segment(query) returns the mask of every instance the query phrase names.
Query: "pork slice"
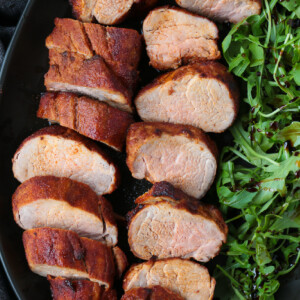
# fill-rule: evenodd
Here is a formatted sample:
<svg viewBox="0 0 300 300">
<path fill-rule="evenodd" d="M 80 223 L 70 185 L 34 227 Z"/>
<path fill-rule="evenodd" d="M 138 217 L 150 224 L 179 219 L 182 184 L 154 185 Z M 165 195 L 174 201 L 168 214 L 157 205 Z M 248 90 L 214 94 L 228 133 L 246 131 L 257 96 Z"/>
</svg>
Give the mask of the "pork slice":
<svg viewBox="0 0 300 300">
<path fill-rule="evenodd" d="M 209 0 L 211 1 L 203 0 L 176 0 L 178 5 L 193 12 L 213 19 L 219 21 L 228 21 L 233 23 L 237 23 L 252 15 L 260 14 L 261 10 L 261 0 Z"/>
<path fill-rule="evenodd" d="M 121 28 L 107 28 L 98 24 L 89 24 L 70 19 L 63 19 L 55 18 L 55 27 L 50 35 L 46 38 L 46 45 L 49 50 L 50 67 L 48 72 L 45 77 L 45 84 L 48 90 L 60 91 L 73 91 L 93 97 L 99 100 L 108 102 L 110 105 L 118 107 L 123 110 L 132 112 L 131 97 L 137 83 L 139 73 L 137 69 L 139 63 L 141 52 L 141 37 L 137 31 L 131 29 Z"/>
<path fill-rule="evenodd" d="M 48 91 L 57 91 L 72 92 L 86 95 L 107 103 L 112 106 L 128 112 L 132 112 L 131 101 L 131 93 L 126 89 L 122 83 L 107 66 L 104 61 L 100 56 L 95 56 L 90 59 L 86 59 L 79 54 L 68 52 L 60 53 L 53 49 L 49 51 L 50 65 L 49 71 L 46 73 L 44 83 Z"/>
<path fill-rule="evenodd" d="M 102 241 L 109 246 L 114 246 L 117 242 L 118 232 L 115 222 L 108 220 L 102 215 L 103 206 L 107 206 L 105 209 L 110 211 L 107 214 L 113 215 L 112 206 L 108 206 L 103 197 L 99 197 L 89 186 L 70 179 L 51 176 L 38 176 L 29 179 L 20 185 L 15 192 L 12 198 L 13 215 L 16 222 L 19 226 L 25 230 L 35 228 L 43 227 L 60 228 L 74 231 L 80 236 Z"/>
<path fill-rule="evenodd" d="M 50 284 L 53 300 L 117 300 L 117 296 L 115 290 L 105 290 L 103 286 L 98 286 L 100 285 L 96 283 L 88 280 L 71 280 L 66 278 L 49 276 L 48 274 L 47 278 Z"/>
<path fill-rule="evenodd" d="M 123 283 L 123 288 L 126 292 L 131 289 L 140 287 L 145 288 L 158 285 L 180 295 L 182 297 L 187 300 L 204 300 L 213 299 L 213 295 L 215 286 L 215 279 L 209 276 L 207 268 L 195 262 L 176 258 L 174 259 L 157 260 L 155 261 L 151 260 L 147 262 L 132 266 L 126 274 Z"/>
<path fill-rule="evenodd" d="M 216 62 L 211 61 L 192 64 L 162 75 L 141 90 L 135 100 L 135 103 L 138 113 L 143 120 L 149 122 L 169 122 L 179 124 L 193 125 L 207 132 L 213 132 L 218 133 L 222 132 L 232 125 L 237 115 L 239 98 L 238 87 L 232 75 L 227 71 L 226 67 Z"/>
<path fill-rule="evenodd" d="M 70 0 L 73 9 L 73 13 L 77 19 L 86 22 L 91 22 L 94 18 L 100 23 L 105 25 L 109 25 L 118 24 L 125 20 L 128 16 L 133 15 L 135 16 L 140 14 L 154 6 L 156 4 L 157 0 L 96 0 Z"/>
<path fill-rule="evenodd" d="M 38 228 L 29 230 L 23 232 L 23 242 L 27 261 L 31 270 L 36 273 L 45 277 L 49 275 L 57 277 L 66 277 L 72 279 L 87 279 L 109 288 L 113 285 L 115 269 L 113 254 L 111 248 L 98 241 L 92 240 L 85 238 L 80 238 L 75 232 L 66 230 L 50 228 Z"/>
<path fill-rule="evenodd" d="M 167 181 L 187 194 L 196 198 L 201 198 L 207 191 L 210 187 L 215 177 L 217 166 L 217 150 L 215 145 L 202 130 L 187 125 L 183 125 L 163 123 L 150 123 L 143 122 L 132 124 L 129 129 L 127 137 L 127 164 L 134 178 L 140 179 L 144 178 L 153 183 L 163 181 Z"/>
<path fill-rule="evenodd" d="M 206 262 L 218 254 L 223 243 L 225 243 L 228 230 L 226 225 L 219 210 L 211 205 L 205 205 L 183 194 L 179 199 L 174 198 L 174 194 L 180 195 L 181 191 L 177 191 L 173 186 L 166 182 L 156 183 L 146 194 L 137 199 L 138 207 L 129 214 L 130 220 L 128 231 L 128 240 L 131 250 L 135 256 L 145 260 L 155 257 L 160 259 L 173 257 L 192 258 L 199 261 Z"/>
<path fill-rule="evenodd" d="M 113 248 L 114 258 L 115 256 L 116 270 L 119 278 L 121 278 L 124 272 L 128 266 L 128 261 L 126 256 L 124 252 L 117 246 Z"/>
<path fill-rule="evenodd" d="M 17 150 L 13 158 L 13 171 L 15 178 L 22 182 L 33 177 L 51 175 L 59 177 L 65 177 L 87 184 L 99 195 L 110 193 L 117 188 L 119 177 L 119 172 L 116 166 L 100 148 L 91 141 L 79 135 L 72 130 L 56 125 L 39 130 L 24 140 Z"/>
<path fill-rule="evenodd" d="M 129 290 L 122 296 L 121 300 L 184 300 L 184 298 L 173 292 L 167 289 L 160 286 L 152 286 L 154 287 L 144 288 L 134 288 Z"/>
<path fill-rule="evenodd" d="M 94 140 L 104 143 L 109 146 L 118 151 L 122 151 L 125 142 L 128 126 L 135 121 L 134 120 L 131 114 L 112 107 L 103 102 L 100 102 L 90 98 L 82 96 L 82 97 L 72 93 L 49 93 L 49 92 L 42 95 L 37 114 L 38 117 L 47 119 L 51 122 L 56 122 L 63 126 L 70 128 Z"/>
<path fill-rule="evenodd" d="M 144 21 L 143 26 L 143 31 L 146 44 L 147 53 L 150 59 L 150 64 L 155 68 L 160 70 L 175 69 L 181 65 L 204 60 L 212 60 L 220 58 L 220 52 L 217 45 L 218 35 L 218 30 L 215 24 L 211 21 L 205 18 L 198 16 L 177 8 L 172 8 L 166 7 L 157 8 L 151 11 Z"/>
</svg>

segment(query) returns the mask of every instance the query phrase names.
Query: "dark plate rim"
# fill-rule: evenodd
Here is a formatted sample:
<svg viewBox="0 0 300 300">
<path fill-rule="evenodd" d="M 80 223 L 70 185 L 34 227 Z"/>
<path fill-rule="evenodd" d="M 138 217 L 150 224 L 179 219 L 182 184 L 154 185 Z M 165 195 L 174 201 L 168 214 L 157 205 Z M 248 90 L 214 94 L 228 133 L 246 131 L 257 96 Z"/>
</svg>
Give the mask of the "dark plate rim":
<svg viewBox="0 0 300 300">
<path fill-rule="evenodd" d="M 36 0 L 28 0 L 28 1 L 24 10 L 17 25 L 14 33 L 6 52 L 0 72 L 0 106 L 2 102 L 3 86 L 5 81 L 8 68 L 11 62 L 12 55 L 14 51 L 16 44 L 21 32 L 23 25 L 26 20 L 27 16 Z M 5 257 L 3 257 L 3 250 L 2 243 L 0 243 L 0 259 L 7 278 L 14 293 L 19 300 L 22 300 L 18 289 L 15 285 L 11 277 L 12 273 L 10 266 L 7 263 Z"/>
</svg>

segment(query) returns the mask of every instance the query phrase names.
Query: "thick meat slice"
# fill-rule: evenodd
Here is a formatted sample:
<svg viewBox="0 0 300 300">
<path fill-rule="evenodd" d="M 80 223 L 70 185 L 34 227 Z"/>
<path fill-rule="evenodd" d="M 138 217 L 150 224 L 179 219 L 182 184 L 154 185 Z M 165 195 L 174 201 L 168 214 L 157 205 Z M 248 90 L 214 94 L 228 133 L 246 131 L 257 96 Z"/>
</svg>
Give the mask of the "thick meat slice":
<svg viewBox="0 0 300 300">
<path fill-rule="evenodd" d="M 51 175 L 59 177 L 66 177 L 87 184 L 99 195 L 110 193 L 116 189 L 119 179 L 119 173 L 115 165 L 100 148 L 91 141 L 79 135 L 72 130 L 55 125 L 39 130 L 24 140 L 17 150 L 13 158 L 13 171 L 15 178 L 22 182 L 32 177 L 39 176 Z"/>
<path fill-rule="evenodd" d="M 165 288 L 156 285 L 150 288 L 134 288 L 129 290 L 122 296 L 121 300 L 184 300 L 184 298 L 173 292 Z"/>
<path fill-rule="evenodd" d="M 86 280 L 72 280 L 60 277 L 46 276 L 50 284 L 53 300 L 117 300 L 117 296 L 115 290 L 105 290 L 104 287 L 94 282 Z"/>
<path fill-rule="evenodd" d="M 232 124 L 237 114 L 238 106 L 239 94 L 237 85 L 233 77 L 224 66 L 216 62 L 201 62 L 182 67 L 174 71 L 164 74 L 156 79 L 140 91 L 135 101 L 136 107 L 139 115 L 144 121 L 153 122 L 167 122 L 190 125 L 200 128 L 207 132 L 222 132 Z"/>
<path fill-rule="evenodd" d="M 70 19 L 62 19 L 56 18 L 54 31 L 46 38 L 46 45 L 49 49 L 50 68 L 48 72 L 45 76 L 45 84 L 48 90 L 55 91 L 69 91 L 77 92 L 91 96 L 99 100 L 105 101 L 114 106 L 126 111 L 132 111 L 131 102 L 132 94 L 136 86 L 138 78 L 138 73 L 137 68 L 139 63 L 141 50 L 141 38 L 137 31 L 129 29 L 121 28 L 106 27 L 96 24 L 82 23 L 78 21 Z"/>
<path fill-rule="evenodd" d="M 37 115 L 38 117 L 47 119 L 52 122 L 56 122 L 63 126 L 70 128 L 94 140 L 102 142 L 116 150 L 121 151 L 125 142 L 128 126 L 135 121 L 134 120 L 131 114 L 112 107 L 103 102 L 100 102 L 90 98 L 77 96 L 76 94 L 70 93 L 45 93 L 41 98 Z"/>
<path fill-rule="evenodd" d="M 80 238 L 75 232 L 60 229 L 46 228 L 37 228 L 28 230 L 23 233 L 23 242 L 27 261 L 31 270 L 39 275 L 47 277 L 47 275 L 74 278 L 87 279 L 109 288 L 113 285 L 115 271 L 115 267 L 113 255 L 111 248 L 98 241 L 92 240 L 85 238 Z"/>
<path fill-rule="evenodd" d="M 150 64 L 159 70 L 174 69 L 183 64 L 204 60 L 212 60 L 220 58 L 220 53 L 217 46 L 218 30 L 215 24 L 211 21 L 205 18 L 198 16 L 177 8 L 162 7 L 155 9 L 149 13 L 143 24 L 143 31 L 148 55 L 150 59 Z"/>
<path fill-rule="evenodd" d="M 237 23 L 250 16 L 256 14 L 260 14 L 261 10 L 261 0 L 209 0 L 211 1 L 203 0 L 176 0 L 177 4 L 182 7 L 187 9 L 195 13 L 214 19 L 218 21 L 228 21 L 233 23 Z"/>
<path fill-rule="evenodd" d="M 101 240 L 109 246 L 116 245 L 118 232 L 115 224 L 112 224 L 110 218 L 106 224 L 106 219 L 100 210 L 110 210 L 110 214 L 113 214 L 110 204 L 102 197 L 97 195 L 89 186 L 67 178 L 62 178 L 51 176 L 37 176 L 26 181 L 18 187 L 12 198 L 12 202 L 14 218 L 17 224 L 25 230 L 40 227 L 45 227 L 58 228 L 72 230 L 81 236 L 97 240 Z"/>
<path fill-rule="evenodd" d="M 127 16 L 135 14 L 141 15 L 139 14 L 150 8 L 156 4 L 157 0 L 92 0 L 69 0 L 73 8 L 73 13 L 77 19 L 86 22 L 91 22 L 95 18 L 98 22 L 102 24 L 109 25 L 117 24 L 123 21 Z"/>
<path fill-rule="evenodd" d="M 189 197 L 166 182 L 161 182 L 155 184 L 148 192 L 136 200 L 138 207 L 129 214 L 130 220 L 128 232 L 128 239 L 131 250 L 137 257 L 147 260 L 154 256 L 160 259 L 173 257 L 192 258 L 199 261 L 206 262 L 218 254 L 223 243 L 226 242 L 226 238 L 228 229 L 219 210 L 211 205 L 204 205 L 197 200 Z"/>
<path fill-rule="evenodd" d="M 186 125 L 182 125 L 163 123 L 141 123 L 135 123 L 130 126 L 127 138 L 127 164 L 134 178 L 141 179 L 145 178 L 152 183 L 163 181 L 167 181 L 179 188 L 189 195 L 198 198 L 202 197 L 207 191 L 213 182 L 216 172 L 217 166 L 216 158 L 217 154 L 216 146 L 202 130 Z"/>
<path fill-rule="evenodd" d="M 172 291 L 178 294 L 187 300 L 206 300 L 213 299 L 213 295 L 215 286 L 215 279 L 210 276 L 207 269 L 198 263 L 187 260 L 179 259 L 166 259 L 164 260 L 150 261 L 140 264 L 132 266 L 126 274 L 123 283 L 123 288 L 126 292 L 133 288 L 144 287 L 142 288 L 150 287 L 154 285 L 159 285 Z"/>
</svg>

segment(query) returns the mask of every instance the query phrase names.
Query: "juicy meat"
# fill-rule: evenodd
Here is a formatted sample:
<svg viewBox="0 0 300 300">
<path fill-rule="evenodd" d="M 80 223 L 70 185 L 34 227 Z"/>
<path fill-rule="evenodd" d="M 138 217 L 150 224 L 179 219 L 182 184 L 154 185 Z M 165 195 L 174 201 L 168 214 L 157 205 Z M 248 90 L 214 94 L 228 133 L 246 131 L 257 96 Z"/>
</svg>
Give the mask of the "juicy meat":
<svg viewBox="0 0 300 300">
<path fill-rule="evenodd" d="M 134 120 L 131 114 L 112 107 L 103 102 L 96 101 L 87 97 L 81 97 L 71 93 L 46 93 L 41 96 L 39 108 L 37 114 L 38 117 L 47 119 L 52 122 L 56 122 L 63 126 L 70 128 L 94 140 L 102 142 L 116 150 L 121 151 L 125 142 L 128 126 L 135 121 Z"/>
<path fill-rule="evenodd" d="M 141 90 L 135 100 L 135 103 L 138 113 L 143 120 L 149 122 L 167 122 L 190 125 L 200 128 L 207 132 L 222 132 L 228 128 L 232 124 L 236 117 L 238 109 L 239 94 L 237 85 L 232 75 L 227 71 L 226 67 L 216 62 L 201 62 L 182 67 L 178 69 L 160 76 L 151 83 Z"/>
<path fill-rule="evenodd" d="M 112 208 L 104 198 L 96 194 L 89 186 L 67 178 L 62 178 L 51 176 L 39 176 L 31 178 L 20 185 L 15 192 L 12 198 L 13 213 L 16 223 L 25 230 L 34 228 L 43 227 L 60 228 L 74 231 L 80 236 L 102 241 L 110 246 L 116 245 L 118 232 L 115 224 L 111 220 L 101 213 L 102 210 L 109 210 L 113 214 Z"/>
<path fill-rule="evenodd" d="M 117 296 L 115 290 L 105 290 L 104 287 L 100 286 L 96 283 L 91 281 L 85 280 L 72 280 L 60 277 L 46 276 L 50 284 L 53 300 L 117 300 Z"/>
<path fill-rule="evenodd" d="M 150 59 L 150 64 L 155 68 L 160 70 L 175 69 L 181 65 L 203 60 L 212 60 L 220 58 L 220 53 L 217 46 L 218 30 L 215 24 L 211 21 L 205 18 L 198 16 L 177 8 L 161 7 L 151 11 L 144 21 L 143 26 L 143 31 L 148 55 Z"/>
<path fill-rule="evenodd" d="M 195 13 L 214 19 L 218 21 L 228 21 L 233 23 L 237 23 L 250 16 L 256 14 L 260 14 L 261 10 L 261 0 L 209 0 L 211 1 L 203 0 L 176 0 L 177 4 L 182 7 L 187 9 Z"/>
<path fill-rule="evenodd" d="M 148 288 L 134 288 L 129 290 L 122 296 L 121 300 L 184 300 L 184 298 L 173 292 L 158 285 Z"/>
<path fill-rule="evenodd" d="M 126 293 L 129 289 L 142 287 L 145 288 L 155 285 L 159 285 L 172 291 L 178 294 L 186 300 L 208 300 L 213 299 L 213 295 L 215 286 L 215 279 L 210 276 L 207 269 L 198 263 L 187 260 L 179 259 L 167 259 L 163 260 L 159 260 L 155 261 L 151 260 L 147 262 L 132 266 L 126 274 L 123 283 L 123 288 Z"/>
<path fill-rule="evenodd" d="M 145 178 L 152 183 L 163 181 L 167 181 L 184 192 L 196 198 L 201 198 L 207 191 L 210 187 L 215 177 L 217 166 L 216 155 L 217 157 L 217 150 L 215 145 L 206 134 L 199 129 L 186 125 L 182 125 L 163 123 L 135 123 L 130 126 L 127 138 L 127 164 L 134 178 L 141 179 Z"/>
<path fill-rule="evenodd" d="M 98 24 L 84 23 L 70 19 L 62 19 L 56 18 L 54 31 L 46 38 L 46 45 L 49 50 L 50 67 L 48 72 L 45 76 L 45 84 L 47 89 L 51 91 L 64 91 L 77 92 L 90 96 L 126 111 L 132 112 L 131 100 L 132 94 L 136 86 L 138 78 L 138 73 L 137 68 L 139 63 L 141 50 L 141 37 L 137 31 L 131 29 L 108 27 L 107 28 Z"/>
<path fill-rule="evenodd" d="M 109 288 L 113 286 L 115 271 L 115 267 L 113 254 L 111 248 L 98 241 L 92 240 L 85 238 L 80 238 L 75 232 L 60 229 L 46 228 L 38 228 L 29 230 L 23 232 L 23 242 L 27 261 L 31 270 L 39 275 L 47 277 L 47 275 L 65 277 L 73 279 L 87 279 Z"/>
<path fill-rule="evenodd" d="M 87 184 L 99 195 L 110 193 L 116 189 L 119 179 L 119 173 L 115 165 L 100 148 L 91 141 L 79 135 L 72 130 L 55 125 L 39 130 L 24 140 L 17 150 L 13 158 L 13 171 L 15 178 L 22 182 L 32 177 L 39 176 L 51 175 L 59 177 L 66 177 Z"/>
<path fill-rule="evenodd" d="M 226 225 L 219 210 L 211 205 L 205 205 L 176 189 L 170 184 L 166 182 L 161 182 L 155 184 L 147 193 L 137 199 L 138 209 L 134 210 L 129 214 L 130 220 L 128 231 L 128 241 L 132 252 L 138 257 L 142 259 L 147 260 L 154 256 L 160 259 L 173 257 L 192 258 L 199 261 L 206 262 L 218 254 L 223 243 L 225 243 L 228 230 Z"/>
<path fill-rule="evenodd" d="M 69 0 L 73 8 L 73 13 L 77 19 L 86 22 L 92 22 L 94 18 L 100 23 L 106 25 L 110 25 L 117 24 L 121 22 L 130 15 L 140 15 L 140 13 L 152 7 L 156 4 L 157 0 L 93 0 Z"/>
</svg>

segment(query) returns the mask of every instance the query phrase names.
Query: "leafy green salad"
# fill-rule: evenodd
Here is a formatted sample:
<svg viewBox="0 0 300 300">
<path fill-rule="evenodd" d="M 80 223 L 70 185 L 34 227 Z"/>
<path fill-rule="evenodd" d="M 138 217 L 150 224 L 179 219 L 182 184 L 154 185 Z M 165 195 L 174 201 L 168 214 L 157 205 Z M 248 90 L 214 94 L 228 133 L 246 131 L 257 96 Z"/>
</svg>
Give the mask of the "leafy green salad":
<svg viewBox="0 0 300 300">
<path fill-rule="evenodd" d="M 224 147 L 220 157 L 219 173 L 217 183 L 217 190 L 222 212 L 229 227 L 228 241 L 223 250 L 227 260 L 218 266 L 217 281 L 225 276 L 230 280 L 232 289 L 228 291 L 229 299 L 274 299 L 274 295 L 280 286 L 279 278 L 293 270 L 299 262 L 300 256 L 300 85 L 300 0 L 263 0 L 263 9 L 261 15 L 252 16 L 233 27 L 222 43 L 223 55 L 229 66 L 229 70 L 235 74 L 240 83 L 242 96 L 239 119 L 230 130 L 234 140 L 233 145 Z"/>
</svg>

